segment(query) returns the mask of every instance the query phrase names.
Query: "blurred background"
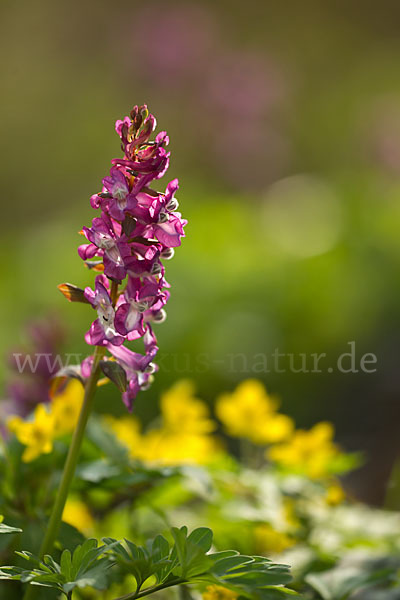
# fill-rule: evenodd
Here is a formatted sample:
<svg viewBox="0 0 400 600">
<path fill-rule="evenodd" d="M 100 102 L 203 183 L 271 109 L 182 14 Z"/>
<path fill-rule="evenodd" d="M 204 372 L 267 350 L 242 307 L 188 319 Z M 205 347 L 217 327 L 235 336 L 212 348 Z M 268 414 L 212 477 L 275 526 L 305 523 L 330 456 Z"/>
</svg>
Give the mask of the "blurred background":
<svg viewBox="0 0 400 600">
<path fill-rule="evenodd" d="M 179 199 L 182 212 L 189 220 L 182 246 L 167 267 L 167 278 L 173 286 L 167 321 L 157 329 L 160 345 L 160 371 L 151 390 L 138 396 L 136 411 L 146 420 L 156 415 L 159 393 L 179 377 L 193 377 L 201 396 L 209 402 L 244 378 L 258 376 L 282 401 L 282 410 L 294 416 L 299 426 L 308 427 L 321 418 L 334 421 L 338 440 L 347 450 L 363 450 L 366 464 L 353 475 L 347 485 L 358 497 L 380 505 L 399 448 L 400 222 L 400 4 L 386 0 L 379 4 L 337 1 L 292 3 L 228 0 L 213 2 L 52 1 L 1 1 L 2 115 L 0 126 L 2 199 L 0 249 L 1 336 L 0 351 L 3 358 L 0 375 L 4 399 L 9 395 L 10 376 L 7 355 L 27 341 L 27 323 L 54 314 L 64 329 L 63 351 L 86 353 L 83 336 L 93 316 L 85 305 L 69 305 L 55 287 L 64 280 L 85 287 L 94 276 L 83 268 L 76 250 L 81 241 L 78 231 L 94 217 L 88 198 L 99 189 L 113 157 L 121 155 L 113 121 L 126 115 L 134 104 L 147 103 L 171 139 L 172 160 L 168 178 L 180 177 Z M 276 349 L 284 355 L 294 354 L 295 368 L 301 369 L 299 354 L 327 353 L 320 373 L 292 372 L 283 358 L 278 371 L 268 358 L 268 372 L 260 366 L 261 357 L 270 357 Z M 366 352 L 377 356 L 376 373 L 343 373 L 334 367 L 338 356 L 348 351 L 353 340 L 357 363 Z M 123 412 L 118 392 L 103 389 L 98 405 L 101 411 Z"/>
</svg>

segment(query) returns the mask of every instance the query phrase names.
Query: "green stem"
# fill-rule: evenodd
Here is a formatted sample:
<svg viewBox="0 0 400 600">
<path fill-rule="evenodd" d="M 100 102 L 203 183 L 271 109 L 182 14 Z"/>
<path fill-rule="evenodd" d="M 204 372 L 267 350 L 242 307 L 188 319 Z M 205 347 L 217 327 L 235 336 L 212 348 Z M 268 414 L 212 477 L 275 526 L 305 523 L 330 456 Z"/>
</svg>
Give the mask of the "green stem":
<svg viewBox="0 0 400 600">
<path fill-rule="evenodd" d="M 100 374 L 99 364 L 104 355 L 105 351 L 104 347 L 96 346 L 91 374 L 86 384 L 83 402 L 78 421 L 77 426 L 74 432 L 62 475 L 62 477 L 45 535 L 40 550 L 40 558 L 51 552 L 58 533 L 71 482 L 73 478 L 78 460 L 81 446 L 87 423 L 92 407 L 98 379 Z M 31 584 L 25 593 L 24 600 L 32 600 L 37 591 Z"/>
<path fill-rule="evenodd" d="M 70 486 L 75 472 L 86 427 L 92 408 L 98 380 L 100 375 L 100 362 L 104 356 L 106 350 L 104 347 L 96 346 L 93 358 L 93 363 L 90 376 L 86 383 L 84 397 L 76 429 L 75 429 L 65 464 L 60 484 L 45 535 L 40 550 L 39 557 L 43 558 L 45 554 L 50 553 L 57 537 Z M 111 285 L 110 296 L 114 308 L 118 297 L 118 283 L 112 280 Z M 31 600 L 35 597 L 37 590 L 34 586 L 30 585 L 26 591 L 23 600 Z"/>
<path fill-rule="evenodd" d="M 60 485 L 45 536 L 40 551 L 40 558 L 51 551 L 58 532 L 69 490 L 75 471 L 89 415 L 92 408 L 96 387 L 100 372 L 99 367 L 99 363 L 103 356 L 105 351 L 103 347 L 97 346 L 95 350 L 93 364 L 91 374 L 86 384 L 84 398 L 77 426 L 72 439 L 65 465 Z"/>
<path fill-rule="evenodd" d="M 117 600 L 135 600 L 154 593 L 161 590 L 166 589 L 166 588 L 187 583 L 185 579 L 177 580 L 166 584 L 161 584 L 145 589 L 140 592 L 137 590 L 134 592 L 121 597 L 114 599 Z"/>
</svg>

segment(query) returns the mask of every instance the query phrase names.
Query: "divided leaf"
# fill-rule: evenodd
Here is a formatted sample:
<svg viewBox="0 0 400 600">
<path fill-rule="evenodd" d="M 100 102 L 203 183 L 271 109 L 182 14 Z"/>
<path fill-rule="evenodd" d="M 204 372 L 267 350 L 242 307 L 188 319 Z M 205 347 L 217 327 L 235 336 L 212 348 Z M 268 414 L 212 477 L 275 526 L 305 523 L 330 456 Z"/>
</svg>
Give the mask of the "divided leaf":
<svg viewBox="0 0 400 600">
<path fill-rule="evenodd" d="M 50 587 L 57 590 L 67 596 L 74 589 L 88 586 L 98 589 L 105 589 L 107 585 L 107 573 L 112 564 L 107 553 L 112 544 L 106 544 L 98 547 L 97 539 L 86 540 L 82 545 L 77 546 L 73 554 L 67 549 L 62 552 L 59 564 L 48 554 L 41 560 L 28 552 L 17 552 L 18 555 L 34 565 L 32 569 L 26 570 L 15 567 L 2 567 L 0 574 L 0 579 L 19 580 L 24 583 L 32 583 L 44 587 Z"/>
<path fill-rule="evenodd" d="M 171 534 L 174 541 L 172 545 L 161 534 L 141 547 L 130 540 L 118 541 L 112 538 L 103 538 L 103 545 L 99 546 L 97 540 L 90 539 L 77 546 L 72 554 L 68 549 L 63 551 L 59 564 L 50 556 L 46 555 L 42 561 L 28 552 L 18 552 L 20 556 L 33 564 L 33 569 L 25 570 L 14 567 L 3 567 L 0 573 L 0 579 L 14 579 L 56 589 L 67 597 L 76 588 L 91 587 L 98 590 L 107 588 L 109 569 L 119 567 L 121 574 L 128 573 L 134 576 L 137 588 L 125 598 L 138 598 L 171 586 L 186 584 L 196 584 L 202 587 L 212 584 L 228 588 L 240 596 L 258 600 L 278 600 L 297 593 L 282 587 L 291 580 L 289 569 L 286 565 L 275 564 L 265 557 L 239 555 L 236 551 L 210 552 L 213 534 L 211 530 L 203 527 L 195 529 L 188 535 L 188 527 L 172 528 Z M 149 587 L 145 587 L 144 583 L 154 576 L 156 583 Z"/>
</svg>

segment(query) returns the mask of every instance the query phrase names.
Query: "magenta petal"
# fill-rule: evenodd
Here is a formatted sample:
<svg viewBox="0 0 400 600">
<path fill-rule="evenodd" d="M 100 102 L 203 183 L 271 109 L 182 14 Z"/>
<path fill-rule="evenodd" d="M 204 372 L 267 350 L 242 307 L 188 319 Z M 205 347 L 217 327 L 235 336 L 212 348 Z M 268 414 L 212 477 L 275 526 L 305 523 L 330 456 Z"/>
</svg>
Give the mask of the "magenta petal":
<svg viewBox="0 0 400 600">
<path fill-rule="evenodd" d="M 133 407 L 133 403 L 140 389 L 139 381 L 136 375 L 129 383 L 127 391 L 122 394 L 122 399 L 127 408 L 131 412 Z"/>
<path fill-rule="evenodd" d="M 83 260 L 87 260 L 93 258 L 99 251 L 99 250 L 95 245 L 91 243 L 92 244 L 84 244 L 79 246 L 78 249 L 78 253 L 81 259 Z"/>
<path fill-rule="evenodd" d="M 91 196 L 90 201 L 92 208 L 97 209 L 100 207 L 102 200 L 102 198 L 97 194 L 95 194 Z"/>
<path fill-rule="evenodd" d="M 82 361 L 81 366 L 81 370 L 82 376 L 86 379 L 90 377 L 92 369 L 94 357 L 93 356 L 89 356 Z"/>
<path fill-rule="evenodd" d="M 141 313 L 137 310 L 129 303 L 122 304 L 117 310 L 114 321 L 116 330 L 122 335 L 125 335 L 134 330 L 142 330 L 142 325 L 143 317 Z"/>
<path fill-rule="evenodd" d="M 156 237 L 164 246 L 168 248 L 173 247 L 177 247 L 181 245 L 181 239 L 180 241 L 181 234 L 177 231 L 174 219 L 169 221 L 158 225 L 154 227 L 154 232 Z"/>
<path fill-rule="evenodd" d="M 127 116 L 125 116 L 123 120 L 117 120 L 115 124 L 115 129 L 118 135 L 121 136 L 122 134 L 122 129 L 124 125 L 127 127 L 131 126 L 130 125 L 130 118 Z"/>
<path fill-rule="evenodd" d="M 106 345 L 107 341 L 104 335 L 104 331 L 100 323 L 99 319 L 96 319 L 92 324 L 89 331 L 85 335 L 85 341 L 91 345 L 102 346 Z"/>
<path fill-rule="evenodd" d="M 122 345 L 124 343 L 125 339 L 125 338 L 119 335 L 117 335 L 105 340 L 114 346 L 118 347 Z"/>
<path fill-rule="evenodd" d="M 175 193 L 179 187 L 179 183 L 178 179 L 175 179 L 168 183 L 165 195 L 165 197 L 166 205 L 173 198 Z"/>
<path fill-rule="evenodd" d="M 95 302 L 95 293 L 90 287 L 86 287 L 84 291 L 84 295 L 85 297 L 92 306 L 94 306 Z"/>
</svg>

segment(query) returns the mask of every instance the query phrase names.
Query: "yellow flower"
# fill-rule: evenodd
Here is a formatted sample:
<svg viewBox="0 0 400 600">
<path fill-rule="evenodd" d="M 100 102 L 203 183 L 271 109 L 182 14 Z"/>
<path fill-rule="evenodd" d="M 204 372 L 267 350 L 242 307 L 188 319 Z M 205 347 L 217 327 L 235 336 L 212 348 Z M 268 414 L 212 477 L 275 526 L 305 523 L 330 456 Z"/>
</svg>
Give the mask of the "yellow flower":
<svg viewBox="0 0 400 600">
<path fill-rule="evenodd" d="M 62 517 L 63 521 L 73 526 L 82 533 L 86 534 L 93 528 L 94 520 L 86 504 L 77 498 L 69 498 L 65 506 Z"/>
<path fill-rule="evenodd" d="M 264 423 L 261 423 L 254 433 L 253 439 L 256 443 L 263 444 L 271 444 L 279 442 L 288 438 L 292 434 L 294 427 L 293 421 L 289 416 L 282 414 L 276 414 L 270 416 L 268 420 Z"/>
<path fill-rule="evenodd" d="M 277 401 L 270 396 L 261 382 L 254 379 L 248 379 L 239 384 L 233 393 L 220 396 L 216 403 L 216 413 L 230 435 L 248 439 L 257 444 L 262 445 L 281 441 L 289 437 L 293 429 L 293 422 L 288 416 L 276 413 Z"/>
<path fill-rule="evenodd" d="M 59 435 L 73 431 L 76 425 L 83 399 L 84 390 L 80 382 L 74 379 L 69 382 L 63 391 L 55 396 L 52 402 L 48 407 L 43 404 L 39 404 L 35 409 L 32 420 L 25 421 L 19 417 L 16 416 L 9 419 L 7 424 L 10 431 L 14 433 L 19 441 L 26 446 L 21 459 L 25 462 L 29 462 L 35 459 L 42 454 L 51 452 L 53 448 L 53 439 Z"/>
<path fill-rule="evenodd" d="M 334 506 L 339 504 L 343 502 L 345 498 L 345 493 L 342 487 L 337 481 L 328 486 L 325 497 L 327 504 Z"/>
<path fill-rule="evenodd" d="M 71 432 L 75 429 L 78 419 L 84 396 L 84 389 L 81 383 L 76 379 L 71 379 L 62 392 L 58 394 L 53 398 L 51 406 L 51 411 L 54 416 L 55 422 L 56 433 L 60 435 Z"/>
<path fill-rule="evenodd" d="M 267 451 L 267 457 L 271 460 L 283 466 L 305 474 L 312 478 L 318 479 L 329 474 L 329 470 L 332 459 L 338 455 L 339 451 L 338 447 L 333 443 L 334 429 L 331 423 L 325 422 L 320 422 L 308 431 L 302 430 L 297 430 L 287 442 L 274 446 Z"/>
<path fill-rule="evenodd" d="M 7 425 L 10 431 L 14 433 L 19 441 L 26 446 L 22 456 L 23 462 L 30 462 L 37 458 L 40 454 L 51 452 L 53 447 L 53 441 L 55 434 L 55 423 L 54 416 L 49 412 L 44 404 L 40 404 L 35 408 L 34 417 L 32 421 L 25 421 L 19 417 L 11 417 L 8 421 Z"/>
<path fill-rule="evenodd" d="M 168 465 L 193 464 L 203 464 L 209 462 L 219 449 L 219 444 L 210 434 L 215 428 L 215 423 L 209 418 L 209 411 L 206 405 L 194 396 L 194 387 L 190 381 L 182 380 L 162 395 L 161 400 L 162 423 L 159 428 L 151 429 L 145 433 L 141 432 L 140 424 L 138 420 L 130 416 L 117 419 L 108 416 L 105 421 L 112 429 L 116 436 L 129 450 L 131 457 L 147 462 Z"/>
<path fill-rule="evenodd" d="M 301 523 L 296 514 L 295 507 L 296 509 L 296 503 L 293 499 L 289 498 L 285 498 L 283 501 L 283 512 L 285 521 L 291 530 L 296 530 L 301 527 Z"/>
<path fill-rule="evenodd" d="M 222 586 L 216 585 L 209 585 L 206 589 L 202 596 L 204 600 L 236 600 L 238 594 L 231 590 Z"/>
<path fill-rule="evenodd" d="M 194 464 L 205 464 L 214 458 L 219 449 L 217 441 L 212 437 L 207 435 L 191 434 L 172 432 L 163 428 L 149 431 L 142 439 L 142 443 L 138 452 L 138 457 L 144 461 L 167 465 Z"/>
<path fill-rule="evenodd" d="M 209 410 L 205 404 L 194 396 L 194 386 L 192 382 L 188 380 L 182 380 L 177 383 L 161 396 L 161 410 L 163 418 L 164 427 L 169 430 L 182 432 L 186 434 L 191 433 L 200 434 L 209 433 L 215 430 L 216 424 L 210 419 Z"/>
<path fill-rule="evenodd" d="M 292 546 L 297 542 L 285 533 L 275 530 L 268 524 L 260 524 L 255 527 L 254 534 L 256 553 L 266 554 L 271 553 L 280 553 Z"/>
<path fill-rule="evenodd" d="M 140 447 L 142 443 L 142 436 L 140 430 L 140 423 L 137 418 L 128 415 L 118 418 L 116 418 L 109 415 L 104 418 L 104 422 L 110 427 L 117 438 L 129 451 L 131 458 L 138 458 L 140 454 Z"/>
</svg>

